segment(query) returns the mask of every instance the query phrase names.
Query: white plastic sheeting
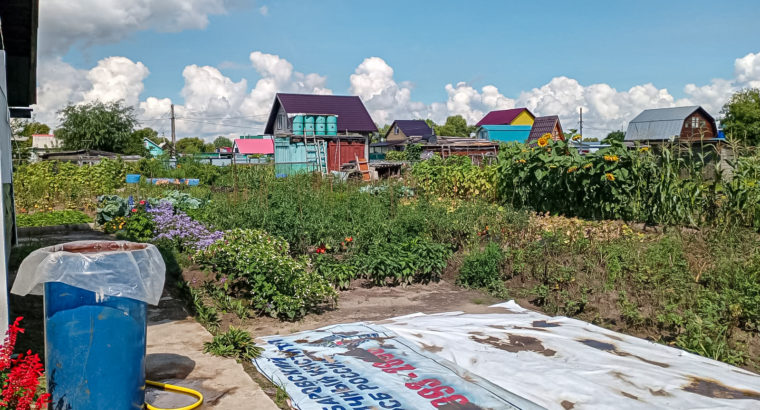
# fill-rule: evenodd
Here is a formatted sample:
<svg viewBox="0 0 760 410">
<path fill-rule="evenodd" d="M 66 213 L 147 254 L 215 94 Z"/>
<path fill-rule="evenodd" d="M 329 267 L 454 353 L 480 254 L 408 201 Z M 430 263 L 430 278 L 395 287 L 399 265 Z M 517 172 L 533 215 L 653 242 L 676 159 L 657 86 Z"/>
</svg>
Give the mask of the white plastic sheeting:
<svg viewBox="0 0 760 410">
<path fill-rule="evenodd" d="M 442 360 L 434 353 L 417 347 L 380 325 L 357 324 L 337 325 L 287 336 L 266 336 L 263 355 L 253 361 L 262 373 L 287 392 L 294 407 L 301 410 L 342 409 L 419 409 L 431 408 L 468 410 L 489 409 L 538 409 L 539 407 L 449 362 Z"/>
<path fill-rule="evenodd" d="M 139 300 L 153 305 L 158 304 L 163 289 L 165 277 L 165 265 L 161 254 L 154 245 L 133 243 L 124 241 L 76 241 L 43 248 L 34 251 L 23 260 L 11 292 L 20 295 L 32 294 L 41 295 L 43 291 L 43 284 L 47 282 L 59 282 L 94 292 L 101 297 L 106 296 L 124 297 Z"/>
<path fill-rule="evenodd" d="M 385 327 L 427 351 L 431 351 L 490 382 L 549 409 L 619 409 L 656 408 L 679 409 L 714 408 L 760 409 L 760 376 L 738 368 L 677 349 L 607 330 L 582 321 L 563 317 L 551 317 L 524 309 L 512 301 L 492 306 L 494 314 L 465 314 L 458 312 L 427 315 L 417 314 L 400 317 L 381 322 Z"/>
</svg>

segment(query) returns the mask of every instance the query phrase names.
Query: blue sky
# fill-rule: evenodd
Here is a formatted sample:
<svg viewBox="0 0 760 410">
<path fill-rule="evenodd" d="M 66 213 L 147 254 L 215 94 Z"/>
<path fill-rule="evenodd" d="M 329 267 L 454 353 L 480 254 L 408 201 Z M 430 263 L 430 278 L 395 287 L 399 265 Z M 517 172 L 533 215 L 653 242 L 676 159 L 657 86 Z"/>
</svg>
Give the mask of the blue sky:
<svg viewBox="0 0 760 410">
<path fill-rule="evenodd" d="M 202 27 L 190 27 L 168 32 L 160 19 L 113 33 L 79 33 L 68 43 L 74 45 L 60 56 L 63 62 L 81 70 L 89 70 L 108 57 L 121 56 L 144 65 L 151 73 L 143 78 L 138 100 L 153 96 L 182 104 L 183 70 L 190 65 L 215 67 L 234 83 L 246 78 L 249 90 L 263 75 L 252 66 L 248 55 L 254 51 L 275 55 L 291 63 L 295 71 L 327 77 L 324 86 L 337 94 L 357 93 L 349 78 L 367 57 L 380 57 L 393 71 L 393 80 L 400 89 L 409 88 L 412 101 L 429 105 L 449 99 L 445 85 L 463 82 L 479 92 L 486 85 L 496 86 L 500 95 L 519 101 L 521 92 L 546 85 L 554 78 L 565 76 L 584 86 L 603 83 L 621 92 L 651 82 L 658 90 L 665 89 L 676 100 L 690 97 L 684 93 L 685 84 L 706 85 L 716 78 L 734 81 L 736 59 L 760 51 L 760 5 L 755 1 L 708 2 L 704 1 L 613 2 L 607 1 L 456 2 L 452 1 L 314 1 L 238 2 L 223 4 L 224 11 L 205 13 L 209 23 Z M 41 0 L 41 13 L 47 7 L 67 7 L 65 0 Z M 225 0 L 191 0 L 195 4 L 222 4 Z M 66 26 L 57 27 L 56 36 L 66 35 Z M 167 11 L 156 8 L 152 13 Z"/>
</svg>

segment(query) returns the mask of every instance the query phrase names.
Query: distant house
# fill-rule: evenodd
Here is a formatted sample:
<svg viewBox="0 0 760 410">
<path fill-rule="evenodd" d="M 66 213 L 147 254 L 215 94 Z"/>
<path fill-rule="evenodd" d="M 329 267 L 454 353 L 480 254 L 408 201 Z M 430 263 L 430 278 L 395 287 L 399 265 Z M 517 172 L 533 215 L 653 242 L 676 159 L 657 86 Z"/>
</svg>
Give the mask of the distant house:
<svg viewBox="0 0 760 410">
<path fill-rule="evenodd" d="M 274 144 L 272 138 L 266 139 L 237 139 L 234 141 L 232 149 L 234 153 L 246 155 L 270 155 L 274 154 Z"/>
<path fill-rule="evenodd" d="M 33 134 L 32 137 L 32 149 L 54 149 L 61 148 L 62 144 L 60 140 L 52 134 Z"/>
<path fill-rule="evenodd" d="M 565 140 L 559 117 L 555 115 L 536 117 L 526 143 L 530 144 L 536 141 L 545 134 L 551 134 L 553 141 Z"/>
<path fill-rule="evenodd" d="M 525 142 L 528 138 L 531 131 L 531 125 L 480 125 L 476 131 L 476 137 L 480 140 L 486 140 L 498 142 Z"/>
<path fill-rule="evenodd" d="M 215 149 L 215 152 L 218 153 L 232 153 L 233 151 L 233 147 L 228 147 L 224 146 L 226 147 L 219 147 Z"/>
<path fill-rule="evenodd" d="M 158 144 L 151 140 L 147 138 L 144 138 L 144 145 L 145 147 L 149 152 L 152 157 L 156 157 L 160 156 L 164 154 L 164 150 L 163 148 L 164 144 Z"/>
<path fill-rule="evenodd" d="M 512 109 L 491 111 L 480 120 L 476 125 L 479 127 L 485 125 L 525 125 L 532 126 L 534 122 L 535 116 L 526 108 L 516 108 Z"/>
<path fill-rule="evenodd" d="M 118 158 L 126 162 L 134 162 L 139 161 L 142 157 L 138 155 L 125 155 L 104 151 L 85 149 L 80 149 L 80 150 L 48 152 L 39 155 L 42 160 L 53 160 L 74 163 L 80 166 L 96 164 L 100 162 L 104 159 L 114 160 Z"/>
<path fill-rule="evenodd" d="M 428 140 L 435 135 L 433 128 L 428 125 L 424 120 L 395 120 L 391 125 L 384 137 L 386 141 L 406 141 L 414 138 Z"/>
<path fill-rule="evenodd" d="M 710 142 L 718 139 L 718 132 L 715 120 L 701 106 L 686 106 L 680 107 L 653 109 L 644 110 L 629 123 L 624 139 L 625 142 L 658 143 L 666 142 L 691 143 L 703 141 Z"/>
<path fill-rule="evenodd" d="M 356 96 L 347 96 L 277 93 L 265 129 L 265 134 L 274 136 L 275 166 L 277 174 L 316 171 L 322 172 L 339 171 L 343 165 L 359 158 L 368 158 L 369 154 L 368 148 L 370 136 L 378 131 L 372 119 L 360 98 Z"/>
</svg>

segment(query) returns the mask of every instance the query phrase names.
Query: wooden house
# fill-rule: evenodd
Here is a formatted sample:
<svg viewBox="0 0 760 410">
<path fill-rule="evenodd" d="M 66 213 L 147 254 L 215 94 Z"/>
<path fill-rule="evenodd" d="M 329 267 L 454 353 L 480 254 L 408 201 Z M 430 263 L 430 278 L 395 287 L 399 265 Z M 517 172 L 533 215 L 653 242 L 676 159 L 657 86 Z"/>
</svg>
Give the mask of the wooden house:
<svg viewBox="0 0 760 410">
<path fill-rule="evenodd" d="M 516 108 L 512 109 L 491 111 L 480 120 L 476 125 L 479 127 L 485 125 L 525 125 L 532 126 L 536 117 L 526 108 Z"/>
<path fill-rule="evenodd" d="M 565 139 L 564 134 L 559 117 L 555 115 L 538 117 L 537 117 L 534 122 L 528 137 L 526 143 L 530 144 L 534 143 L 545 134 L 551 134 L 553 140 L 556 141 Z"/>
<path fill-rule="evenodd" d="M 483 140 L 493 141 L 498 143 L 502 142 L 506 143 L 511 142 L 524 142 L 529 136 L 531 129 L 531 125 L 480 125 L 476 131 L 476 139 Z"/>
<path fill-rule="evenodd" d="M 407 141 L 413 139 L 423 139 L 427 141 L 431 137 L 435 135 L 433 128 L 428 125 L 424 120 L 395 120 L 391 125 L 383 138 L 387 141 Z"/>
<path fill-rule="evenodd" d="M 369 153 L 368 148 L 371 135 L 378 131 L 361 99 L 356 96 L 347 96 L 277 93 L 265 129 L 265 134 L 273 136 L 275 164 L 277 174 L 289 174 L 294 172 L 311 171 L 327 172 L 340 170 L 342 165 L 360 158 L 368 158 Z"/>
<path fill-rule="evenodd" d="M 718 140 L 718 132 L 715 120 L 701 106 L 687 106 L 683 107 L 676 107 L 644 110 L 629 123 L 625 136 L 624 141 L 633 143 L 652 144 L 667 142 L 691 144 L 705 142 L 714 142 Z"/>
</svg>

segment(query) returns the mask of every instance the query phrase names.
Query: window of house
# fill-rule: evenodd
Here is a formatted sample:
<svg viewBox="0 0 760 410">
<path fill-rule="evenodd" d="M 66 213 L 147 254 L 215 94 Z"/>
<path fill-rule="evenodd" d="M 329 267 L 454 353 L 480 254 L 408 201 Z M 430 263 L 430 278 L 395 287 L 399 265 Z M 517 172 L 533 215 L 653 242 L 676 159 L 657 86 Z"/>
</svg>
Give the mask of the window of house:
<svg viewBox="0 0 760 410">
<path fill-rule="evenodd" d="M 394 134 L 398 134 L 399 132 L 399 127 L 397 126 L 395 126 L 394 130 Z"/>
<path fill-rule="evenodd" d="M 700 123 L 700 118 L 696 116 L 695 116 L 691 118 L 693 119 L 692 120 L 691 124 L 692 128 L 700 128 L 701 124 Z"/>
<path fill-rule="evenodd" d="M 277 127 L 277 129 L 282 129 L 283 127 L 283 117 L 285 116 L 278 116 Z"/>
</svg>

